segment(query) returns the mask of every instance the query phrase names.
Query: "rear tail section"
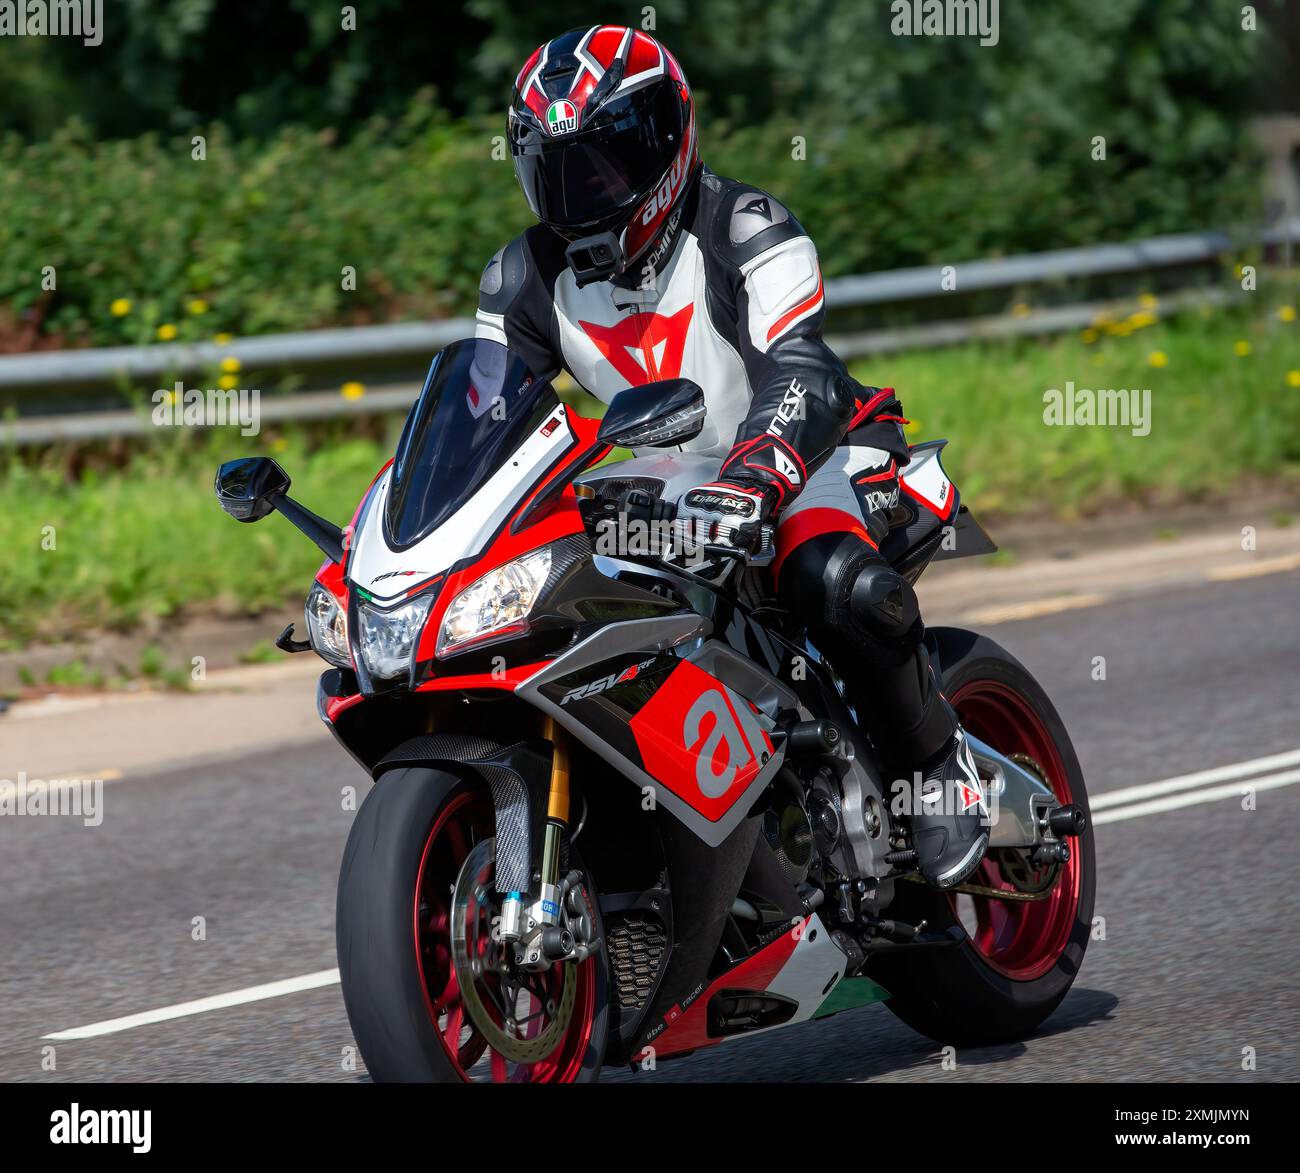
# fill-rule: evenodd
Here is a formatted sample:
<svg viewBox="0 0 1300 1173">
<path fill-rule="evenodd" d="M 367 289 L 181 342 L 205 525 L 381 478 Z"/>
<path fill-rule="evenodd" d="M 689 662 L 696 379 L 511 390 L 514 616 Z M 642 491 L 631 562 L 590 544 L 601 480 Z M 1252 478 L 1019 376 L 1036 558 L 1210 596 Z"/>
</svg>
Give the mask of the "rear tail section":
<svg viewBox="0 0 1300 1173">
<path fill-rule="evenodd" d="M 911 460 L 900 474 L 900 498 L 889 532 L 881 544 L 881 553 L 905 577 L 915 580 L 931 560 L 987 554 L 996 551 L 996 545 L 961 501 L 959 492 L 942 467 L 941 454 L 948 441 L 939 440 L 911 446 Z"/>
</svg>

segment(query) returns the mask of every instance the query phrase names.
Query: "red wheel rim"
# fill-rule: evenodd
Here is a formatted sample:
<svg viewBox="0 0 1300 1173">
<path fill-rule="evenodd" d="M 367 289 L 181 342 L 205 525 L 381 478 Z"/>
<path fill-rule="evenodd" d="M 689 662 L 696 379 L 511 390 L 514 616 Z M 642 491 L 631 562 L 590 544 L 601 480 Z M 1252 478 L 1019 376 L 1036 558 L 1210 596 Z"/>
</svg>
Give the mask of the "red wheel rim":
<svg viewBox="0 0 1300 1173">
<path fill-rule="evenodd" d="M 1049 895 L 1042 900 L 1013 902 L 970 894 L 977 926 L 969 935 L 973 946 L 992 969 L 1014 981 L 1031 981 L 1051 971 L 1065 950 L 1075 926 L 1081 890 L 1081 852 L 1076 845 Z M 1061 803 L 1073 801 L 1068 775 L 1057 745 L 1039 715 L 1018 692 L 997 680 L 977 680 L 961 687 L 950 698 L 964 728 L 1005 755 L 1025 754 L 1041 767 L 1046 783 Z M 1014 890 L 995 860 L 987 857 L 967 882 L 991 888 Z M 957 894 L 951 894 L 950 901 L 958 920 Z"/>
<path fill-rule="evenodd" d="M 567 1030 L 549 1056 L 528 1065 L 510 1061 L 488 1046 L 487 1040 L 471 1023 L 465 1011 L 452 961 L 451 923 L 453 890 L 462 865 L 475 844 L 492 834 L 492 807 L 473 792 L 461 792 L 442 808 L 426 839 L 416 879 L 413 918 L 416 958 L 427 1012 L 446 1055 L 459 1077 L 470 1083 L 481 1077 L 496 1082 L 572 1082 L 580 1073 L 591 1042 L 596 1006 L 596 956 L 577 966 L 572 979 L 577 982 L 573 1015 Z"/>
</svg>

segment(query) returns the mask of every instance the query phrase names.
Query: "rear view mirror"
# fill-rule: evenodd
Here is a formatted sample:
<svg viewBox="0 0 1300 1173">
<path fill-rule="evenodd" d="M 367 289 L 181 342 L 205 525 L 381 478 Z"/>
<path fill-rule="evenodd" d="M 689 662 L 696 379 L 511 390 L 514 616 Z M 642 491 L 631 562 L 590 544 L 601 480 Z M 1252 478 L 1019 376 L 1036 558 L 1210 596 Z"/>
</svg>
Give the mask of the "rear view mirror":
<svg viewBox="0 0 1300 1173">
<path fill-rule="evenodd" d="M 705 417 L 704 395 L 700 386 L 690 379 L 679 378 L 653 382 L 625 389 L 616 395 L 603 418 L 598 434 L 599 442 L 627 448 L 671 446 L 689 441 L 701 433 Z"/>
<path fill-rule="evenodd" d="M 223 463 L 217 472 L 214 489 L 220 505 L 227 514 L 242 522 L 254 522 L 266 516 L 275 508 L 278 499 L 288 491 L 291 482 L 286 472 L 272 459 L 265 457 L 247 457 Z"/>
<path fill-rule="evenodd" d="M 223 463 L 218 470 L 215 480 L 214 490 L 220 505 L 227 514 L 241 522 L 258 521 L 274 510 L 278 510 L 295 527 L 314 542 L 327 557 L 341 564 L 344 557 L 342 532 L 340 528 L 317 515 L 288 496 L 290 481 L 288 474 L 272 459 L 265 457 L 247 457 Z"/>
</svg>

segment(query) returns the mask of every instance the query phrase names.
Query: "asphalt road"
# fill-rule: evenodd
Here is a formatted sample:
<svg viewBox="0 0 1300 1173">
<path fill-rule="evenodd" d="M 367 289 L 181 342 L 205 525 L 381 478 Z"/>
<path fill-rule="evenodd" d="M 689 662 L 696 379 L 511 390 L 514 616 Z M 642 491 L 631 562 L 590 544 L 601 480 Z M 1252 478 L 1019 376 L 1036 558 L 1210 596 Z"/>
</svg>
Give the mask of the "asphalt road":
<svg viewBox="0 0 1300 1173">
<path fill-rule="evenodd" d="M 94 829 L 68 818 L 0 818 L 0 1080 L 363 1080 L 337 984 L 83 1040 L 42 1041 L 53 1032 L 334 967 L 335 874 L 350 822 L 340 793 L 366 781 L 324 732 L 298 748 L 128 775 L 106 787 L 105 820 Z M 622 1080 L 1293 1080 L 1300 1078 L 1297 914 L 1300 909 L 1300 785 L 1260 791 L 1254 811 L 1234 797 L 1099 826 L 1097 915 L 1106 918 L 1106 939 L 1093 942 L 1073 992 L 1039 1034 L 1025 1043 L 959 1052 L 955 1068 L 945 1067 L 938 1049 L 877 1006 L 719 1047 Z M 1156 593 L 998 626 L 990 630 L 1041 679 L 1073 734 L 1092 794 L 1299 748 L 1300 574 L 1295 571 Z M 1256 1071 L 1243 1070 L 1243 1048 L 1254 1048 Z M 1092 679 L 1097 656 L 1106 657 L 1106 680 Z"/>
</svg>

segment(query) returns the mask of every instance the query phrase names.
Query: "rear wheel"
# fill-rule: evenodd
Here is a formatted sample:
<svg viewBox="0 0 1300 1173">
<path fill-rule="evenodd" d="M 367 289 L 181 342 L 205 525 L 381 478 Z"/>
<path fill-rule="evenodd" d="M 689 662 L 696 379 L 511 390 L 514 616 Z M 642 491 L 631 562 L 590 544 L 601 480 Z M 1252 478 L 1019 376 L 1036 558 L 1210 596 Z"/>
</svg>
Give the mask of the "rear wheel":
<svg viewBox="0 0 1300 1173">
<path fill-rule="evenodd" d="M 951 949 L 929 949 L 885 955 L 873 963 L 873 972 L 893 995 L 888 1005 L 905 1023 L 939 1042 L 964 1045 L 1004 1042 L 1028 1035 L 1060 1004 L 1077 975 L 1090 935 L 1095 889 L 1094 839 L 1090 820 L 1082 835 L 1070 841 L 1071 859 L 1047 872 L 1033 870 L 1023 852 L 994 848 L 964 886 L 983 889 L 984 893 L 940 893 L 920 884 L 899 882 L 887 915 L 913 924 L 926 919 L 931 930 L 961 925 L 966 940 Z M 968 731 L 1040 776 L 1060 801 L 1088 809 L 1084 779 L 1067 732 L 1049 699 L 1028 671 L 992 639 L 957 629 L 937 628 L 927 637 L 942 675 L 942 688 Z M 1006 893 L 1018 898 L 1004 899 L 990 893 Z"/>
<path fill-rule="evenodd" d="M 337 908 L 338 957 L 344 998 L 353 1032 L 371 1076 L 384 1082 L 576 1082 L 594 1079 L 603 1058 L 607 1017 L 607 987 L 603 950 L 581 962 L 559 964 L 507 989 L 487 965 L 463 964 L 467 924 L 480 951 L 492 948 L 490 935 L 476 930 L 491 925 L 490 876 L 494 814 L 486 788 L 428 768 L 410 768 L 387 772 L 362 803 L 350 834 L 340 875 Z M 482 893 L 483 904 L 456 902 L 459 889 Z M 515 1047 L 504 1043 L 503 1019 L 517 1023 Z M 456 919 L 460 921 L 462 964 L 457 965 Z M 596 902 L 588 881 L 585 891 L 594 916 Z M 466 981 L 467 971 L 482 969 L 483 977 Z"/>
</svg>

